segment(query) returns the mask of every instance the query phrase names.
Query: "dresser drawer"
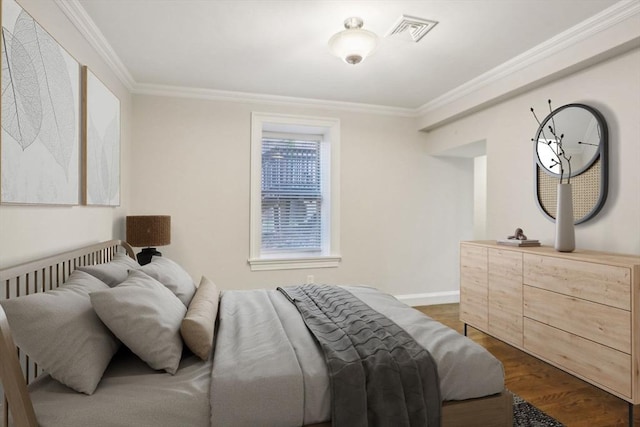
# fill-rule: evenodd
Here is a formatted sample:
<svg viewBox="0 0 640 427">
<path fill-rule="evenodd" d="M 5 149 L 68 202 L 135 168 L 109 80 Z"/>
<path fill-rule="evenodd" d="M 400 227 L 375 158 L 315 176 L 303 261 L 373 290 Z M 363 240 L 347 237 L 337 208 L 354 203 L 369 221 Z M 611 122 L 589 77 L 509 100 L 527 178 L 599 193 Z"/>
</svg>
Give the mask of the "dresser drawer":
<svg viewBox="0 0 640 427">
<path fill-rule="evenodd" d="M 484 291 L 470 288 L 461 288 L 460 293 L 460 320 L 477 328 L 483 331 L 488 331 L 488 317 L 487 294 L 486 287 Z"/>
<path fill-rule="evenodd" d="M 626 353 L 631 353 L 631 312 L 621 309 L 592 302 L 525 285 L 524 290 L 524 316 L 604 345 Z"/>
<path fill-rule="evenodd" d="M 579 261 L 532 254 L 524 254 L 523 280 L 525 284 L 567 295 L 623 309 L 630 310 L 631 294 L 631 272 L 630 268 Z"/>
<path fill-rule="evenodd" d="M 486 289 L 488 280 L 487 273 L 488 250 L 485 248 L 462 244 L 460 247 L 460 266 L 461 280 L 464 286 L 479 287 Z"/>
<path fill-rule="evenodd" d="M 489 333 L 502 340 L 521 348 L 522 344 L 522 298 L 523 293 L 522 286 L 522 252 L 497 249 L 489 249 L 488 254 L 489 321 Z"/>
<path fill-rule="evenodd" d="M 523 319 L 522 315 L 515 315 L 507 311 L 502 311 L 492 306 L 489 313 L 489 319 L 488 332 L 495 337 L 519 348 L 522 348 L 523 342 Z"/>
<path fill-rule="evenodd" d="M 488 329 L 488 288 L 487 265 L 487 248 L 480 247 L 462 244 L 460 248 L 460 319 L 464 322 L 469 324 L 486 332 Z"/>
<path fill-rule="evenodd" d="M 490 249 L 488 253 L 488 275 L 489 301 L 490 307 L 495 306 L 501 311 L 505 311 L 522 316 L 522 254 L 518 252 L 505 250 Z"/>
<path fill-rule="evenodd" d="M 524 318 L 524 348 L 532 354 L 544 359 L 561 368 L 580 377 L 593 382 L 625 398 L 631 399 L 631 383 L 632 375 L 630 355 L 533 320 Z"/>
</svg>

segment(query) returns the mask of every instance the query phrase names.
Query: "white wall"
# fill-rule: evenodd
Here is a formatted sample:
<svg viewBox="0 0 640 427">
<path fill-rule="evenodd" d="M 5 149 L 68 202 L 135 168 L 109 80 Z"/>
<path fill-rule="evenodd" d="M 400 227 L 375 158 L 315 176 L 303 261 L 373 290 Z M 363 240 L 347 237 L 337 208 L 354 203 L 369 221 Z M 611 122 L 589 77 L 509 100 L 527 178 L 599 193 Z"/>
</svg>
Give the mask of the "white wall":
<svg viewBox="0 0 640 427">
<path fill-rule="evenodd" d="M 127 183 L 130 181 L 129 170 L 132 101 L 130 93 L 117 79 L 108 67 L 70 22 L 53 1 L 21 0 L 21 5 L 81 64 L 86 65 L 114 92 L 121 102 L 121 181 L 121 208 L 91 207 L 15 206 L 7 205 L 0 206 L 0 267 L 6 267 L 22 262 L 99 241 L 124 237 L 124 220 L 129 194 Z"/>
<path fill-rule="evenodd" d="M 185 266 L 195 278 L 206 273 L 223 288 L 255 288 L 302 282 L 312 273 L 318 282 L 372 284 L 397 295 L 455 291 L 458 287 L 458 241 L 473 236 L 473 167 L 468 159 L 431 156 L 474 141 L 487 140 L 487 238 L 505 237 L 520 225 L 530 237 L 552 243 L 554 226 L 538 212 L 534 199 L 531 137 L 536 127 L 528 107 L 544 108 L 549 97 L 557 105 L 579 101 L 598 107 L 609 121 L 611 166 L 609 200 L 596 218 L 576 228 L 577 247 L 640 253 L 640 96 L 640 55 L 638 48 L 440 127 L 443 114 L 416 119 L 310 108 L 149 96 L 132 96 L 53 2 L 22 0 L 21 4 L 82 64 L 87 64 L 122 101 L 122 208 L 0 206 L 0 267 L 101 240 L 124 237 L 124 214 L 166 213 L 173 216 L 173 244 L 162 250 Z M 272 272 L 251 272 L 247 264 L 249 237 L 249 133 L 251 111 L 258 111 L 338 117 L 342 122 L 342 262 L 339 268 Z M 433 129 L 430 133 L 416 132 L 418 126 Z M 518 81 L 521 72 L 509 77 Z"/>
<path fill-rule="evenodd" d="M 473 208 L 474 212 L 474 222 L 473 239 L 478 240 L 482 240 L 487 239 L 486 230 L 486 214 L 487 208 L 486 204 L 487 196 L 487 166 L 486 155 L 474 157 L 474 204 Z"/>
<path fill-rule="evenodd" d="M 458 219 L 461 213 L 472 210 L 472 169 L 465 164 L 471 160 L 433 158 L 426 154 L 425 136 L 415 130 L 413 119 L 310 108 L 290 107 L 169 97 L 134 96 L 134 114 L 133 175 L 131 181 L 131 214 L 168 214 L 172 216 L 172 244 L 160 250 L 185 266 L 197 281 L 203 273 L 224 289 L 272 288 L 278 285 L 304 283 L 308 274 L 315 275 L 315 281 L 339 284 L 369 284 L 395 294 L 416 294 L 456 290 L 458 286 L 457 256 L 459 235 L 471 233 L 471 220 L 461 223 Z M 251 272 L 247 263 L 249 252 L 250 115 L 252 111 L 285 113 L 339 118 L 341 122 L 341 249 L 343 260 L 338 268 Z"/>
<path fill-rule="evenodd" d="M 603 210 L 593 219 L 576 227 L 576 248 L 640 254 L 640 49 L 635 49 L 471 115 L 426 133 L 428 151 L 435 154 L 480 139 L 487 140 L 487 237 L 496 239 L 510 235 L 516 227 L 522 227 L 529 238 L 538 238 L 545 244 L 553 244 L 554 224 L 541 214 L 535 203 L 532 139 L 538 126 L 530 112 L 530 107 L 543 111 L 549 98 L 555 107 L 570 103 L 583 103 L 593 106 L 603 114 L 608 123 L 610 167 L 609 195 Z"/>
</svg>

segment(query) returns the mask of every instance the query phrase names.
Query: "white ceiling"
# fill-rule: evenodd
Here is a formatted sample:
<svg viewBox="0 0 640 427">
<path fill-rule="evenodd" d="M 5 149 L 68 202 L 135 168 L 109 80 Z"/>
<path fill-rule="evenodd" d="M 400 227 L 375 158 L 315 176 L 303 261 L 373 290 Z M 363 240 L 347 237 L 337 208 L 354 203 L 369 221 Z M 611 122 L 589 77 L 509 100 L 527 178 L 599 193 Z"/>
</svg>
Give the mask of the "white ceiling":
<svg viewBox="0 0 640 427">
<path fill-rule="evenodd" d="M 415 1 L 217 0 L 77 0 L 88 15 L 137 84 L 162 85 L 367 104 L 414 109 L 420 107 L 597 14 L 614 4 L 617 0 L 435 0 Z M 361 16 L 364 21 L 364 28 L 374 32 L 381 38 L 377 52 L 359 65 L 348 65 L 330 54 L 327 47 L 328 38 L 343 28 L 343 20 L 351 16 Z M 438 21 L 438 25 L 417 44 L 402 36 L 383 37 L 403 14 Z"/>
</svg>

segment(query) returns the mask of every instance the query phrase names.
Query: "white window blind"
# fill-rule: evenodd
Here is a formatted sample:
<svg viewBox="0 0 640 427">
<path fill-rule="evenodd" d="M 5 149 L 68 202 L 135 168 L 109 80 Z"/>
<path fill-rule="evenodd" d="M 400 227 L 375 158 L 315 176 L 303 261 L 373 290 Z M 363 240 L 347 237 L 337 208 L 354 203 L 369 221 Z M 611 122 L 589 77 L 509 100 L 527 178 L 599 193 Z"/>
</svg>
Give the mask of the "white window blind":
<svg viewBox="0 0 640 427">
<path fill-rule="evenodd" d="M 312 138 L 272 137 L 264 135 L 262 141 L 262 175 L 261 179 L 262 205 L 262 235 L 261 244 L 263 252 L 320 252 L 322 248 L 322 207 L 321 142 Z"/>
</svg>

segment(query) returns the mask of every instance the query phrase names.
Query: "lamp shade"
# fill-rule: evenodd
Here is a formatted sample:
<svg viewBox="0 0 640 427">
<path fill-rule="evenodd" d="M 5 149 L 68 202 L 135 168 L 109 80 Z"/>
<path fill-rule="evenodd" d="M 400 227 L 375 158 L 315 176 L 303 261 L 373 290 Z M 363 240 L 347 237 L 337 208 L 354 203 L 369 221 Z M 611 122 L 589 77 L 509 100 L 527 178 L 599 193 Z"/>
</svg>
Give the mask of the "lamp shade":
<svg viewBox="0 0 640 427">
<path fill-rule="evenodd" d="M 375 51 L 378 43 L 378 37 L 372 32 L 362 29 L 363 21 L 359 18 L 354 17 L 346 20 L 344 24 L 346 29 L 338 33 L 331 37 L 328 43 L 331 52 L 346 62 L 353 65 L 357 64 L 361 62 Z"/>
<path fill-rule="evenodd" d="M 163 246 L 171 243 L 171 217 L 167 215 L 147 215 L 143 216 L 126 216 L 126 239 L 129 244 L 135 247 L 140 247 Z"/>
</svg>

